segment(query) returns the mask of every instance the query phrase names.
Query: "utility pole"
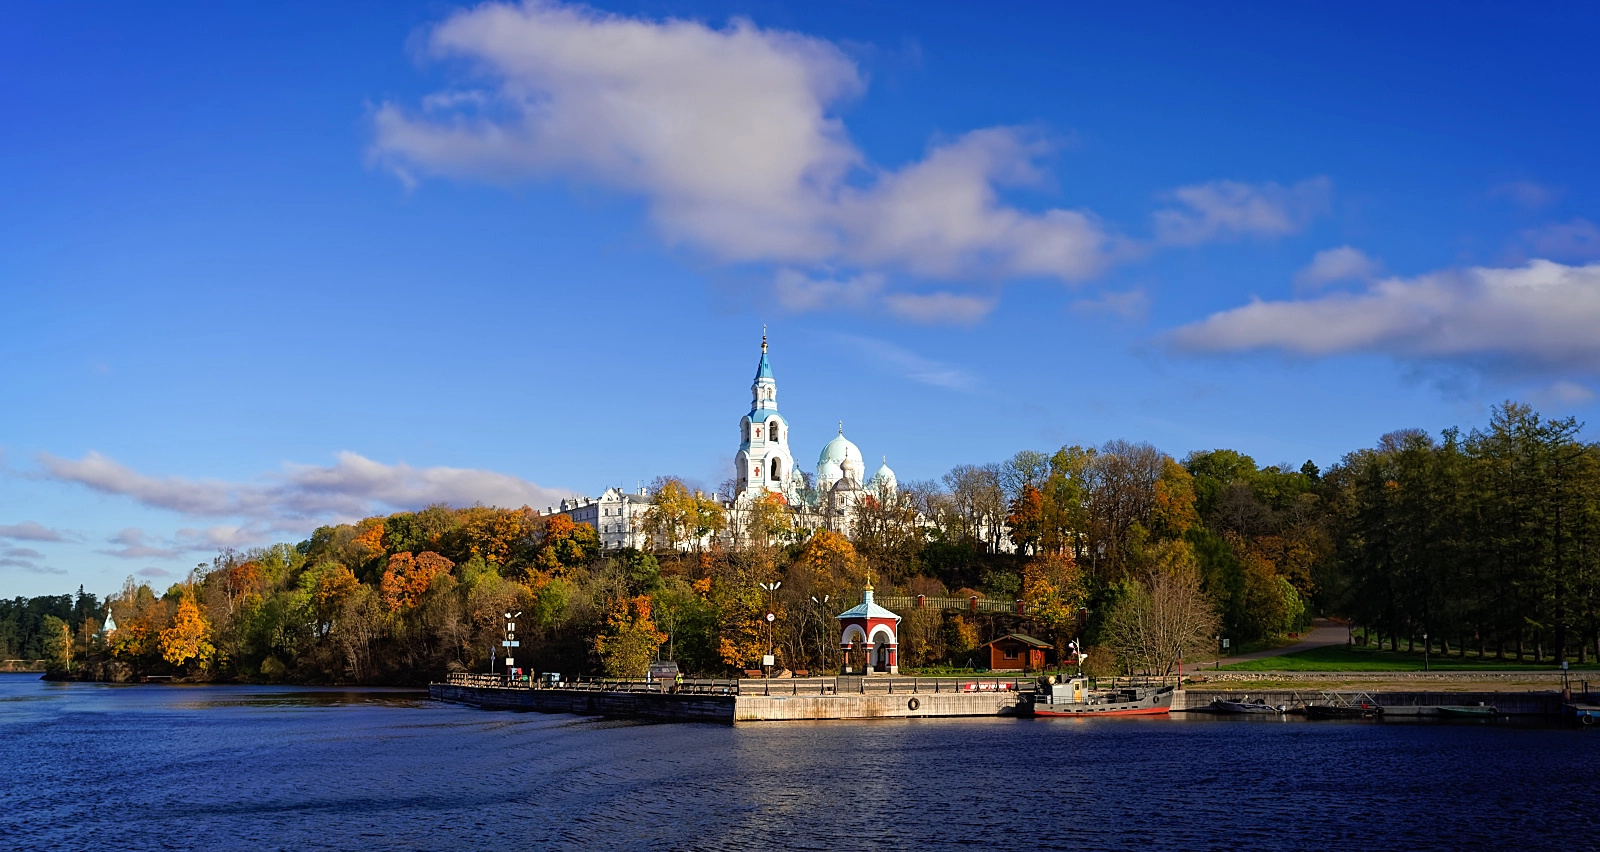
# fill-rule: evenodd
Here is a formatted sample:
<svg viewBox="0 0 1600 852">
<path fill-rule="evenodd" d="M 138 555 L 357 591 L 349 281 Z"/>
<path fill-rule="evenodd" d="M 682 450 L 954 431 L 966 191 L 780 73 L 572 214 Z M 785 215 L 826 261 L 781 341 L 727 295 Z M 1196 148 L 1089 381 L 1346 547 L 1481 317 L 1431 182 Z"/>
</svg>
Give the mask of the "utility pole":
<svg viewBox="0 0 1600 852">
<path fill-rule="evenodd" d="M 776 665 L 775 650 L 775 633 L 774 628 L 776 603 L 775 592 L 782 585 L 781 581 L 775 581 L 771 583 L 759 583 L 758 585 L 770 594 L 770 608 L 764 617 L 767 623 L 769 636 L 769 650 L 763 661 L 763 667 L 767 676 L 771 677 L 771 668 Z"/>
<path fill-rule="evenodd" d="M 515 632 L 516 625 L 514 619 L 521 616 L 521 611 L 514 613 L 506 612 L 505 639 L 501 642 L 506 654 L 504 663 L 506 667 L 505 680 L 509 684 L 516 671 L 513 667 L 515 662 L 515 649 L 520 646 L 520 642 L 516 639 Z"/>
</svg>

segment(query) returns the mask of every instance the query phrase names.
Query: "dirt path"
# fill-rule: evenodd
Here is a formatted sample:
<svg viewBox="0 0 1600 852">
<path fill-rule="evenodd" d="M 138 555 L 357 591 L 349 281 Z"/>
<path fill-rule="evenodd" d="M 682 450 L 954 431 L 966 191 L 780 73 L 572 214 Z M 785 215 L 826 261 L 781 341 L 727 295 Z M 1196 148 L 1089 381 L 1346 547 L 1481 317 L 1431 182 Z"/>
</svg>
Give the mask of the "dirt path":
<svg viewBox="0 0 1600 852">
<path fill-rule="evenodd" d="M 1348 631 L 1346 626 L 1329 621 L 1319 619 L 1314 622 L 1312 629 L 1302 636 L 1299 642 L 1283 647 L 1222 658 L 1218 660 L 1205 662 L 1202 668 L 1209 669 L 1219 665 L 1225 666 L 1230 664 L 1284 655 L 1321 647 L 1344 645 L 1348 639 Z"/>
</svg>

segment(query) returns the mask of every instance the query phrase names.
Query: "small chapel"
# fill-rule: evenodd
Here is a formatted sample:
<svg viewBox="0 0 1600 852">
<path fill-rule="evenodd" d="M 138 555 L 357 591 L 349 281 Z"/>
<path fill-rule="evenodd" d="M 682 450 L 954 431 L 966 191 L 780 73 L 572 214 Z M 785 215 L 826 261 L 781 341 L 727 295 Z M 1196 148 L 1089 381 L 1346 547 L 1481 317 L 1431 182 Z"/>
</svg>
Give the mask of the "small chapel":
<svg viewBox="0 0 1600 852">
<path fill-rule="evenodd" d="M 869 581 L 865 587 L 861 604 L 835 617 L 841 624 L 840 647 L 844 674 L 870 674 L 877 673 L 898 674 L 898 646 L 897 635 L 900 616 L 874 602 L 874 587 Z"/>
</svg>

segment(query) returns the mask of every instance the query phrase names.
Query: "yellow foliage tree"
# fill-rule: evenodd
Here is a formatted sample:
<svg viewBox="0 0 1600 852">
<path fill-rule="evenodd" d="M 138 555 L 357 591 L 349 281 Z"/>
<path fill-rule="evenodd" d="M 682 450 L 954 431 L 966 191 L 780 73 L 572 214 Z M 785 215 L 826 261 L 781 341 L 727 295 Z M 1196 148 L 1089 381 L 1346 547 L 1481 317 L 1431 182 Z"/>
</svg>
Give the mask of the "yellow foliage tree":
<svg viewBox="0 0 1600 852">
<path fill-rule="evenodd" d="M 605 629 L 595 638 L 595 649 L 607 674 L 613 677 L 643 678 L 661 645 L 667 638 L 666 634 L 657 629 L 652 617 L 652 600 L 647 594 L 630 598 L 620 599 L 613 604 Z"/>
<path fill-rule="evenodd" d="M 185 591 L 179 603 L 172 626 L 159 632 L 159 644 L 163 659 L 175 666 L 181 665 L 190 660 L 197 659 L 203 664 L 210 659 L 214 649 L 208 637 L 210 626 L 195 601 L 191 592 Z"/>
<path fill-rule="evenodd" d="M 1064 646 L 1064 640 L 1075 633 L 1078 611 L 1087 604 L 1088 595 L 1083 576 L 1070 552 L 1060 554 L 1046 554 L 1032 560 L 1025 566 L 1022 581 L 1022 597 L 1025 605 L 1033 611 L 1035 617 L 1058 635 L 1058 645 Z"/>
<path fill-rule="evenodd" d="M 811 589 L 830 594 L 840 594 L 848 588 L 856 586 L 864 577 L 862 565 L 855 548 L 847 538 L 833 531 L 820 530 L 808 540 L 795 565 L 808 572 Z"/>
</svg>

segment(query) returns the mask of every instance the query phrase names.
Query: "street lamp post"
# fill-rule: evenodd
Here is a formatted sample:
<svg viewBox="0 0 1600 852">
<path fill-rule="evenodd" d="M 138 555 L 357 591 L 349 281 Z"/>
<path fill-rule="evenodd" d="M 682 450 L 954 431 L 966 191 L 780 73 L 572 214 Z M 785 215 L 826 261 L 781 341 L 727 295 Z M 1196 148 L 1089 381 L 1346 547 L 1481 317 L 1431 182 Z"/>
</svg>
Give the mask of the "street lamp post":
<svg viewBox="0 0 1600 852">
<path fill-rule="evenodd" d="M 770 583 L 763 583 L 757 584 L 770 594 L 770 608 L 764 617 L 767 623 L 769 635 L 769 651 L 763 661 L 763 668 L 767 676 L 771 677 L 771 668 L 776 665 L 775 654 L 775 636 L 774 629 L 776 602 L 775 592 L 782 584 L 781 580 Z"/>
<path fill-rule="evenodd" d="M 1424 645 L 1424 670 L 1425 672 L 1430 670 L 1429 663 L 1430 642 L 1428 633 L 1425 631 L 1423 635 Z"/>
<path fill-rule="evenodd" d="M 516 627 L 514 619 L 521 616 L 521 611 L 515 613 L 506 612 L 505 638 L 501 643 L 506 655 L 504 661 L 506 667 L 505 680 L 509 683 L 514 674 L 515 650 L 521 644 L 516 638 L 515 631 Z"/>
<path fill-rule="evenodd" d="M 819 625 L 826 626 L 826 612 L 824 608 L 830 599 L 830 595 L 824 595 L 820 600 L 814 595 L 810 598 L 816 606 L 817 611 L 823 613 L 819 617 Z M 819 628 L 819 660 L 825 664 L 828 655 L 827 651 L 828 633 L 826 629 Z"/>
</svg>

